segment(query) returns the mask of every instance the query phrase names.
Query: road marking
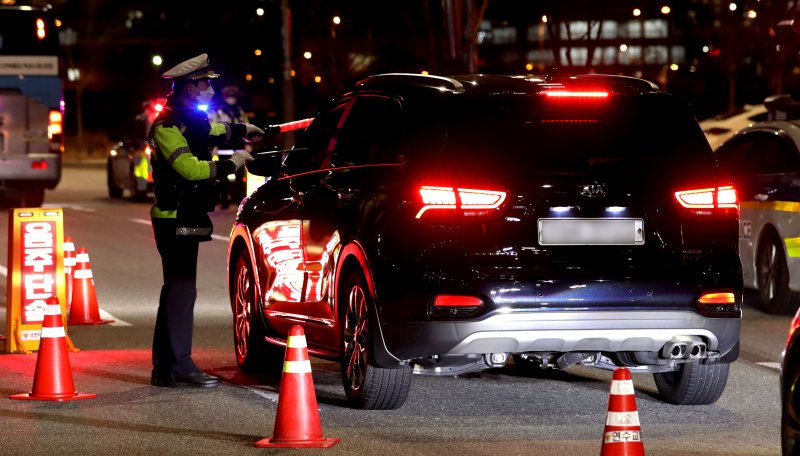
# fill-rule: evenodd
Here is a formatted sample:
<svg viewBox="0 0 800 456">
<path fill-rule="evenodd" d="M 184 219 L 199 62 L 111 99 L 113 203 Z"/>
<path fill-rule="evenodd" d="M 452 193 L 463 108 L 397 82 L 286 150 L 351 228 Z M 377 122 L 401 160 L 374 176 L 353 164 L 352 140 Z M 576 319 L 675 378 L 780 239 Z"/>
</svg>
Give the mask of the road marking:
<svg viewBox="0 0 800 456">
<path fill-rule="evenodd" d="M 78 211 L 89 212 L 96 212 L 96 209 L 90 208 L 75 204 L 65 203 L 48 203 L 41 206 L 44 207 L 69 209 Z"/>
<path fill-rule="evenodd" d="M 0 266 L 0 275 L 7 276 L 8 273 L 7 268 L 1 265 Z"/>
<path fill-rule="evenodd" d="M 781 363 L 777 362 L 758 362 L 755 364 L 765 367 L 777 370 L 781 370 Z"/>
<path fill-rule="evenodd" d="M 113 320 L 113 323 L 110 323 L 111 326 L 133 326 L 133 325 L 125 321 L 118 318 L 107 312 L 102 309 L 97 309 L 99 310 L 100 318 L 104 320 Z"/>
<path fill-rule="evenodd" d="M 248 389 L 256 394 L 265 398 L 269 400 L 277 403 L 279 394 L 277 392 L 269 391 L 265 391 L 261 389 L 252 387 L 244 386 L 244 388 Z"/>
</svg>

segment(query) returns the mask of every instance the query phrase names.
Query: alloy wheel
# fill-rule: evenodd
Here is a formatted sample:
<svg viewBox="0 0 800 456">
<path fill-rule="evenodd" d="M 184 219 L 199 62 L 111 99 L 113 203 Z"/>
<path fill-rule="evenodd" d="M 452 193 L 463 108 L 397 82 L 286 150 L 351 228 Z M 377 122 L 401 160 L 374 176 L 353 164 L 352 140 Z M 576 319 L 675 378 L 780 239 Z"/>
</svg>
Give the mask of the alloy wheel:
<svg viewBox="0 0 800 456">
<path fill-rule="evenodd" d="M 360 284 L 354 284 L 349 293 L 343 330 L 344 338 L 344 353 L 347 364 L 345 374 L 351 390 L 358 390 L 364 385 L 368 360 L 368 347 L 369 335 L 367 302 L 364 290 Z"/>
<path fill-rule="evenodd" d="M 237 361 L 241 365 L 244 361 L 248 352 L 248 341 L 250 337 L 253 307 L 250 277 L 246 266 L 243 262 L 239 262 L 235 278 L 234 299 L 234 306 L 235 310 L 234 319 L 234 329 Z"/>
</svg>

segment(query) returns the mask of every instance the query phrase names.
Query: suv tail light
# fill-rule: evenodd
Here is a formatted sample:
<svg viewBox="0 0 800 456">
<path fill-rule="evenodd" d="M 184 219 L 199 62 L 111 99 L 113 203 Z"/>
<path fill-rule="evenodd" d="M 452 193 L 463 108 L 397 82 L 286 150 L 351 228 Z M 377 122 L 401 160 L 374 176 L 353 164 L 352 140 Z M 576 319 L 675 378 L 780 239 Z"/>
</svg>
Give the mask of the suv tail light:
<svg viewBox="0 0 800 456">
<path fill-rule="evenodd" d="M 48 136 L 50 143 L 50 150 L 54 152 L 64 152 L 63 135 L 63 117 L 61 111 L 53 109 L 49 113 Z"/>
<path fill-rule="evenodd" d="M 725 210 L 733 210 L 738 211 L 739 207 L 736 191 L 733 186 L 723 186 L 721 187 L 714 187 L 676 191 L 674 194 L 677 201 L 683 207 L 698 215 L 709 215 L 718 213 Z"/>
<path fill-rule="evenodd" d="M 704 292 L 698 297 L 697 302 L 701 312 L 705 315 L 715 317 L 737 316 L 740 312 L 740 306 L 738 305 L 735 293 L 731 290 L 717 290 Z"/>
<path fill-rule="evenodd" d="M 425 213 L 431 210 L 445 210 L 459 212 L 466 216 L 476 216 L 485 215 L 501 206 L 506 198 L 506 192 L 502 191 L 451 187 L 422 186 L 419 191 L 422 203 L 422 207 L 416 215 L 417 219 L 421 218 Z"/>
</svg>

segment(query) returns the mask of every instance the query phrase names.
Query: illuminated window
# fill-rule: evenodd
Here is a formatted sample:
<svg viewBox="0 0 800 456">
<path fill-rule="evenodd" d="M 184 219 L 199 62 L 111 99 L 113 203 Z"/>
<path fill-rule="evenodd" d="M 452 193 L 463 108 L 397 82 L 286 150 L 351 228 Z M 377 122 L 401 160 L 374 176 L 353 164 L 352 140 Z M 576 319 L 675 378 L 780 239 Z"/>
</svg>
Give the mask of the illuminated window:
<svg viewBox="0 0 800 456">
<path fill-rule="evenodd" d="M 645 46 L 643 52 L 643 59 L 645 64 L 664 64 L 668 63 L 668 50 L 666 46 Z"/>
<path fill-rule="evenodd" d="M 606 20 L 608 21 L 603 21 L 602 25 L 602 29 L 600 31 L 600 39 L 617 39 L 618 35 L 618 22 L 616 21 Z"/>
<path fill-rule="evenodd" d="M 526 55 L 526 60 L 534 64 L 541 65 L 555 65 L 555 59 L 552 50 L 546 49 L 529 50 Z"/>
<path fill-rule="evenodd" d="M 644 37 L 652 39 L 657 38 L 668 38 L 668 21 L 661 19 L 656 19 L 652 20 L 644 20 Z"/>
</svg>

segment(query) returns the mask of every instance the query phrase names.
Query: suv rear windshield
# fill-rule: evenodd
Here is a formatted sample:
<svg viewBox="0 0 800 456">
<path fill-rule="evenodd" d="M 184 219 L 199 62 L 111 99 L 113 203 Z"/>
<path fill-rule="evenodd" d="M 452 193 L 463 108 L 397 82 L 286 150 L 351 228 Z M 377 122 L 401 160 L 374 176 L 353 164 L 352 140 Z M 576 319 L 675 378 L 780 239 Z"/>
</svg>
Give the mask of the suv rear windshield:
<svg viewBox="0 0 800 456">
<path fill-rule="evenodd" d="M 442 132 L 444 160 L 497 162 L 498 157 L 510 163 L 523 163 L 552 171 L 575 171 L 584 164 L 599 160 L 633 159 L 660 162 L 680 163 L 705 166 L 713 164 L 712 152 L 701 130 L 683 102 L 676 97 L 663 94 L 624 96 L 612 95 L 607 99 L 547 99 L 542 96 L 498 95 L 486 97 L 478 101 L 474 99 L 454 100 L 434 113 L 432 118 L 422 118 L 418 128 L 429 133 L 422 135 L 429 141 Z"/>
</svg>

